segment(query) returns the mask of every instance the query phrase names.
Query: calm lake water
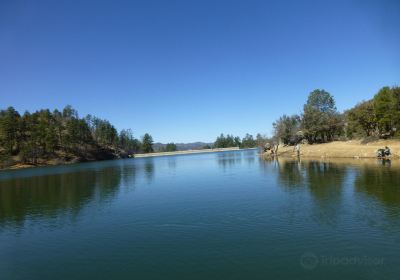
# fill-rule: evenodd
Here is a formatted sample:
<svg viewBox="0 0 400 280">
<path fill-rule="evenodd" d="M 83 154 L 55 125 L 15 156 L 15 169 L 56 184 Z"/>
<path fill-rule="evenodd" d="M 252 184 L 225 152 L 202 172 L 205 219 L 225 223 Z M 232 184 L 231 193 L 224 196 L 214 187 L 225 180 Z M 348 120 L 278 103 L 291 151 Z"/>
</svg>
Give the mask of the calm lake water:
<svg viewBox="0 0 400 280">
<path fill-rule="evenodd" d="M 214 279 L 400 279 L 400 168 L 395 162 L 383 164 L 375 160 L 365 161 L 349 160 L 345 162 L 290 161 L 286 160 L 266 161 L 258 157 L 256 150 L 151 158 L 132 159 L 0 172 L 0 279 Z"/>
</svg>

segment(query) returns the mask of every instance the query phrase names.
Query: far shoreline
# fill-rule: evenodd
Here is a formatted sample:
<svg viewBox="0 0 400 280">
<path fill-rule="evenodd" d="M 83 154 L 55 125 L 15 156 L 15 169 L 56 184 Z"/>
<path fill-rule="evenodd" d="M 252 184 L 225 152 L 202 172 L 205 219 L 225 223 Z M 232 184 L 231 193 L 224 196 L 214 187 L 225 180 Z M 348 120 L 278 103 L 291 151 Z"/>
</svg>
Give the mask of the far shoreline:
<svg viewBox="0 0 400 280">
<path fill-rule="evenodd" d="M 215 152 L 233 151 L 242 150 L 255 149 L 259 149 L 257 148 L 244 148 L 240 149 L 239 147 L 231 147 L 229 148 L 221 148 L 209 149 L 189 150 L 178 151 L 168 152 L 160 152 L 150 153 L 136 154 L 135 153 L 134 158 L 145 158 L 150 157 L 169 156 L 189 154 L 212 153 Z"/>
<path fill-rule="evenodd" d="M 246 150 L 253 150 L 259 148 L 245 148 L 241 149 L 238 147 L 232 147 L 228 148 L 203 149 L 195 150 L 189 150 L 169 152 L 160 152 L 141 154 L 136 154 L 130 158 L 126 158 L 124 159 L 145 158 L 154 157 L 171 156 L 178 155 L 197 154 L 219 152 L 231 151 Z M 0 172 L 3 171 L 18 170 L 34 168 L 42 167 L 57 166 L 69 165 L 71 164 L 82 163 L 108 161 L 118 160 L 122 158 L 114 158 L 116 159 L 98 160 L 87 160 L 78 162 L 76 161 L 68 161 L 55 163 L 55 161 L 50 161 L 47 163 L 34 164 L 18 163 L 14 165 L 3 168 L 0 168 Z"/>
</svg>

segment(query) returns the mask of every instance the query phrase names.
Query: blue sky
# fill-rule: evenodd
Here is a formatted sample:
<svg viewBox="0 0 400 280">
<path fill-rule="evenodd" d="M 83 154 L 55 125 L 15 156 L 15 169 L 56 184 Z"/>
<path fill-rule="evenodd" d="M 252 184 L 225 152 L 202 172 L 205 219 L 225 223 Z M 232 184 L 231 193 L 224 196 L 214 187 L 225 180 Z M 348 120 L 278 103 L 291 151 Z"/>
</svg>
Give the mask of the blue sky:
<svg viewBox="0 0 400 280">
<path fill-rule="evenodd" d="M 148 131 L 156 141 L 171 142 L 213 141 L 221 132 L 242 136 L 246 133 L 271 133 L 272 122 L 282 114 L 300 113 L 309 92 L 317 88 L 323 88 L 334 95 L 339 111 L 348 108 L 365 99 L 369 99 L 383 86 L 400 85 L 400 1 L 234 1 L 190 1 L 35 1 L 1 0 L 0 5 L 0 104 L 2 108 L 13 106 L 20 111 L 44 108 L 62 108 L 68 103 L 78 110 L 81 116 L 90 114 L 110 120 L 118 129 L 131 128 L 137 138 Z"/>
</svg>

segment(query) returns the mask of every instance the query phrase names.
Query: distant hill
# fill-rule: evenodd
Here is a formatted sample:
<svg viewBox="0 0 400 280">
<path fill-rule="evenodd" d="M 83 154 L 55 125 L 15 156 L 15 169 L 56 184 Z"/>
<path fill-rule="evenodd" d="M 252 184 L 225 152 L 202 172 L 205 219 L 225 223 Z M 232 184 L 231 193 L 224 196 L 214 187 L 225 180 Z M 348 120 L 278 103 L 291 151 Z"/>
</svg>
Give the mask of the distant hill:
<svg viewBox="0 0 400 280">
<path fill-rule="evenodd" d="M 190 150 L 201 149 L 208 145 L 208 146 L 212 147 L 213 143 L 198 142 L 195 142 L 191 143 L 175 143 L 178 151 Z M 158 152 L 165 148 L 166 144 L 160 143 L 154 143 L 153 146 L 154 151 Z"/>
</svg>

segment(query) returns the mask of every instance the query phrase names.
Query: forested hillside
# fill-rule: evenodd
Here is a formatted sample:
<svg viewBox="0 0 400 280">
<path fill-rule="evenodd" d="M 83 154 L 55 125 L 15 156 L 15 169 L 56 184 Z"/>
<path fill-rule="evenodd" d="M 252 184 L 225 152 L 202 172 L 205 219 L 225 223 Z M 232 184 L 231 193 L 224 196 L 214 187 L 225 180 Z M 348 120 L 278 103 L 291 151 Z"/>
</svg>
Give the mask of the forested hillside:
<svg viewBox="0 0 400 280">
<path fill-rule="evenodd" d="M 28 112 L 21 114 L 12 107 L 0 111 L 0 161 L 3 168 L 17 163 L 32 164 L 44 164 L 50 162 L 61 162 L 110 159 L 130 156 L 138 152 L 152 152 L 153 139 L 149 134 L 145 134 L 141 140 L 134 138 L 131 129 L 118 131 L 110 122 L 90 115 L 80 119 L 77 111 L 70 106 L 66 106 L 62 111 L 56 110 L 43 109 L 32 113 Z"/>
</svg>

